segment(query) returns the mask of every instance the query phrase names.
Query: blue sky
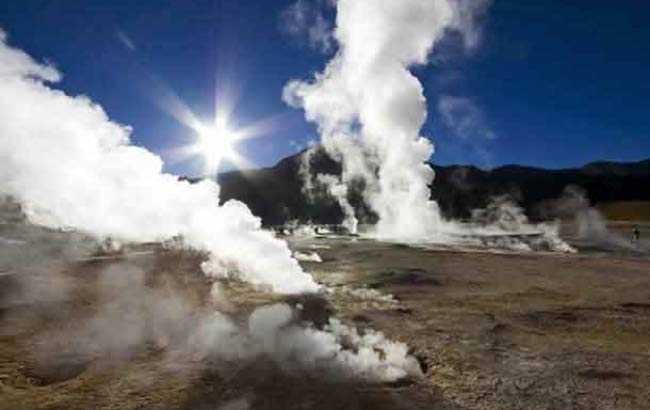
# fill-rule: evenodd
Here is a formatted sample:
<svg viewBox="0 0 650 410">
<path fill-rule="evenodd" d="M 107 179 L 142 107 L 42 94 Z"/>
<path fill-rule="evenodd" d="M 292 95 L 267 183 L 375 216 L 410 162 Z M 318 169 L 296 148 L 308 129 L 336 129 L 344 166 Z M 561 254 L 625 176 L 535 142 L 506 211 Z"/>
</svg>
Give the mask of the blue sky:
<svg viewBox="0 0 650 410">
<path fill-rule="evenodd" d="M 554 168 L 575 166 L 598 159 L 633 161 L 650 157 L 650 52 L 649 2 L 641 0 L 602 1 L 598 0 L 538 1 L 494 0 L 483 20 L 481 43 L 469 53 L 451 35 L 432 56 L 432 64 L 414 69 L 424 86 L 430 113 L 422 134 L 431 137 L 437 147 L 431 161 L 441 164 L 462 163 L 486 168 L 513 163 Z M 43 60 L 52 61 L 65 76 L 60 87 L 72 94 L 85 94 L 102 105 L 112 119 L 134 127 L 133 141 L 163 156 L 171 173 L 196 175 L 202 171 L 199 161 L 175 161 L 171 150 L 190 141 L 193 132 L 159 107 L 162 94 L 173 92 L 195 113 L 208 121 L 213 109 L 215 87 L 224 90 L 226 85 L 239 96 L 232 120 L 243 125 L 263 120 L 274 125 L 261 136 L 238 146 L 245 156 L 259 166 L 270 165 L 317 137 L 314 128 L 303 120 L 302 112 L 287 107 L 281 100 L 282 87 L 292 78 L 306 78 L 322 67 L 331 55 L 309 46 L 309 40 L 287 34 L 281 15 L 293 1 L 196 0 L 192 1 L 4 0 L 0 5 L 0 26 L 9 34 L 10 43 Z"/>
</svg>

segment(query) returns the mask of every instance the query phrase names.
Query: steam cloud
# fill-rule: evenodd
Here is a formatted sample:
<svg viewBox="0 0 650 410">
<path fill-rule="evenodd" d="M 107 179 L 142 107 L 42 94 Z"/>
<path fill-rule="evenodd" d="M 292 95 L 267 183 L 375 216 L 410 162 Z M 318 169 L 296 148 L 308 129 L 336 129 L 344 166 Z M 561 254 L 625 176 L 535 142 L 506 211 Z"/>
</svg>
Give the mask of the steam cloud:
<svg viewBox="0 0 650 410">
<path fill-rule="evenodd" d="M 271 361 L 284 371 L 307 371 L 333 378 L 350 377 L 376 382 L 391 381 L 407 377 L 417 378 L 422 375 L 418 364 L 405 344 L 389 340 L 381 333 L 368 329 L 362 332 L 331 317 L 317 318 L 309 304 L 311 296 L 292 306 L 280 303 L 258 307 L 247 315 L 227 300 L 227 291 L 219 281 L 213 282 L 209 298 L 197 297 L 197 288 L 186 286 L 197 278 L 198 272 L 160 269 L 167 264 L 152 253 L 107 259 L 100 265 L 85 263 L 93 259 L 99 243 L 76 232 L 56 231 L 25 223 L 15 203 L 2 200 L 0 204 L 1 237 L 8 244 L 0 247 L 0 309 L 7 309 L 1 319 L 1 335 L 30 335 L 35 362 L 33 369 L 40 377 L 67 377 L 65 369 L 81 372 L 95 359 L 107 364 L 126 363 L 152 346 L 161 353 L 158 364 L 176 371 L 195 371 L 203 363 L 219 364 L 214 369 L 227 377 L 262 360 Z M 356 299 L 395 302 L 378 293 L 360 293 L 351 288 L 346 292 Z M 42 327 L 40 315 L 65 322 L 65 326 Z M 77 280 L 65 272 L 83 266 L 83 279 Z M 92 300 L 92 305 L 79 310 L 78 298 L 82 295 L 82 300 Z M 193 258 L 196 254 L 179 251 L 169 256 L 175 260 L 183 255 Z M 25 315 L 23 309 L 11 309 L 27 305 L 36 312 L 35 316 Z M 304 255 L 311 261 L 321 260 L 314 251 Z"/>
<path fill-rule="evenodd" d="M 432 143 L 418 134 L 426 118 L 426 104 L 421 85 L 417 78 L 408 71 L 410 66 L 426 63 L 430 51 L 449 29 L 458 30 L 472 37 L 465 41 L 468 46 L 476 45 L 478 34 L 472 12 L 485 9 L 486 1 L 471 2 L 456 0 L 339 0 L 337 4 L 337 23 L 334 36 L 339 48 L 322 73 L 317 74 L 312 81 L 292 81 L 285 87 L 283 98 L 291 106 L 304 108 L 307 119 L 317 124 L 323 145 L 330 156 L 343 164 L 341 184 L 346 185 L 358 178 L 365 182 L 364 199 L 379 218 L 376 228 L 377 237 L 402 240 L 427 240 L 438 236 L 446 229 L 437 204 L 431 200 L 428 185 L 433 181 L 433 173 L 426 163 L 433 151 Z"/>
<path fill-rule="evenodd" d="M 472 220 L 465 232 L 474 234 L 475 238 L 481 238 L 485 245 L 491 248 L 503 248 L 524 251 L 544 250 L 565 253 L 574 253 L 578 251 L 562 239 L 559 234 L 559 225 L 555 223 L 531 223 L 521 207 L 508 195 L 493 197 L 485 208 L 475 209 L 472 213 Z"/>
<path fill-rule="evenodd" d="M 114 362 L 127 362 L 149 345 L 165 351 L 160 364 L 183 370 L 190 370 L 195 362 L 222 363 L 215 369 L 228 375 L 233 371 L 227 363 L 238 363 L 238 367 L 250 365 L 261 359 L 270 360 L 288 372 L 299 369 L 336 377 L 345 376 L 378 382 L 391 381 L 407 377 L 416 378 L 423 376 L 418 363 L 405 344 L 389 340 L 381 333 L 369 329 L 362 333 L 331 317 L 320 330 L 304 319 L 300 307 L 295 309 L 285 303 L 280 303 L 258 307 L 242 321 L 241 313 L 231 316 L 216 310 L 200 309 L 169 282 L 155 288 L 146 284 L 147 273 L 143 266 L 127 262 L 112 264 L 98 274 L 95 280 L 70 285 L 71 291 L 93 295 L 94 307 L 77 315 L 75 321 L 64 327 L 54 327 L 38 332 L 33 336 L 37 361 L 43 366 L 55 366 L 69 360 L 82 366 L 93 358 L 106 358 Z M 24 330 L 10 325 L 2 334 L 18 334 Z M 222 295 L 213 293 L 216 304 L 223 300 Z M 69 300 L 73 292 L 66 292 L 60 300 Z"/>
<path fill-rule="evenodd" d="M 283 367 L 298 367 L 378 381 L 421 376 L 420 367 L 406 345 L 386 339 L 383 334 L 369 330 L 362 333 L 332 318 L 320 329 L 300 317 L 300 309 L 281 304 L 259 307 L 249 315 L 243 327 L 239 317 L 219 312 L 230 308 L 218 281 L 212 284 L 213 311 L 200 313 L 172 290 L 148 288 L 145 271 L 137 265 L 112 265 L 95 281 L 74 283 L 63 275 L 53 277 L 50 266 L 25 275 L 15 275 L 29 253 L 17 253 L 15 248 L 37 251 L 55 242 L 59 263 L 90 252 L 86 234 L 108 243 L 162 241 L 172 247 L 180 245 L 209 253 L 209 259 L 201 265 L 205 274 L 216 277 L 235 275 L 255 285 L 286 293 L 317 291 L 319 287 L 298 265 L 285 242 L 262 230 L 260 222 L 242 202 L 229 201 L 219 207 L 219 186 L 209 180 L 193 185 L 163 173 L 161 159 L 146 150 L 129 144 L 130 128 L 111 122 L 101 107 L 82 96 L 71 97 L 46 85 L 62 78 L 56 68 L 38 63 L 23 52 L 7 45 L 5 33 L 0 32 L 0 162 L 1 222 L 21 228 L 7 230 L 13 236 L 0 238 L 11 248 L 5 252 L 15 258 L 0 267 L 10 282 L 17 280 L 21 293 L 2 302 L 11 304 L 52 300 L 66 300 L 76 293 L 67 291 L 80 285 L 98 296 L 97 312 L 87 312 L 68 329 L 55 328 L 35 335 L 37 358 L 47 366 L 60 357 L 78 356 L 82 366 L 89 356 L 129 359 L 149 342 L 166 349 L 171 365 L 206 358 L 252 362 L 263 356 Z M 12 216 L 21 210 L 31 224 Z M 19 210 L 4 195 L 20 202 Z M 36 225 L 53 229 L 40 231 Z M 7 332 L 21 331 L 9 326 Z"/>
<path fill-rule="evenodd" d="M 318 174 L 314 176 L 311 167 L 312 158 L 317 152 L 319 148 L 318 146 L 311 144 L 304 152 L 301 158 L 299 173 L 303 183 L 302 192 L 310 202 L 315 202 L 317 188 L 324 188 L 328 195 L 336 200 L 343 214 L 343 220 L 341 224 L 350 234 L 357 234 L 359 221 L 355 214 L 355 211 L 348 198 L 348 186 L 342 182 L 338 176 L 330 174 Z"/>
<path fill-rule="evenodd" d="M 569 185 L 564 190 L 562 194 L 559 198 L 550 201 L 542 206 L 542 212 L 545 216 L 558 217 L 567 220 L 573 220 L 573 228 L 577 239 L 585 244 L 613 250 L 627 250 L 644 252 L 648 252 L 648 247 L 642 242 L 636 243 L 625 237 L 609 229 L 606 221 L 598 209 L 592 207 L 588 198 L 585 190 L 579 186 Z"/>
<path fill-rule="evenodd" d="M 358 226 L 358 219 L 356 218 L 354 209 L 348 199 L 348 188 L 346 184 L 341 183 L 340 179 L 333 175 L 328 174 L 326 175 L 320 174 L 317 178 L 320 183 L 326 186 L 330 195 L 336 199 L 343 213 L 344 217 L 341 225 L 348 230 L 349 233 L 356 234 Z"/>
<path fill-rule="evenodd" d="M 8 195 L 21 202 L 30 222 L 48 227 L 64 229 L 71 228 L 102 238 L 110 237 L 122 241 L 159 241 L 181 235 L 186 246 L 211 253 L 203 268 L 206 274 L 216 277 L 236 274 L 252 284 L 285 293 L 316 291 L 318 287 L 311 277 L 302 270 L 285 243 L 261 228 L 261 221 L 241 202 L 229 201 L 219 207 L 219 186 L 209 180 L 192 185 L 162 172 L 162 160 L 144 148 L 130 145 L 130 128 L 111 121 L 101 107 L 84 96 L 72 97 L 47 85 L 61 80 L 61 75 L 54 67 L 38 63 L 22 51 L 8 46 L 6 33 L 0 31 L 0 176 L 0 194 Z"/>
<path fill-rule="evenodd" d="M 314 1 L 306 0 L 297 0 L 284 11 L 281 16 L 282 29 L 288 33 L 296 37 L 306 37 L 311 48 L 319 49 L 323 52 L 327 52 L 331 50 L 332 46 L 332 34 L 331 26 L 327 19 L 323 14 L 324 9 L 332 7 L 336 0 L 318 0 Z"/>
</svg>

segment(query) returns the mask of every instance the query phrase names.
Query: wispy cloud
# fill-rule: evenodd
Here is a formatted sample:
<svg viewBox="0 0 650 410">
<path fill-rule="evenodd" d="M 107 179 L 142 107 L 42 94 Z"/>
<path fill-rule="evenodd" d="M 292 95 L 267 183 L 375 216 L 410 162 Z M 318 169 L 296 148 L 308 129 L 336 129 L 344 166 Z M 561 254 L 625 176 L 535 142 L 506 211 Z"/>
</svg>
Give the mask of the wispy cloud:
<svg viewBox="0 0 650 410">
<path fill-rule="evenodd" d="M 119 30 L 116 30 L 116 34 L 117 38 L 122 45 L 131 51 L 136 51 L 136 47 L 133 42 L 127 34 L 121 30 L 117 29 Z"/>
<path fill-rule="evenodd" d="M 305 144 L 302 143 L 293 139 L 289 141 L 289 147 L 291 148 L 293 152 L 298 152 L 302 151 L 305 147 Z"/>
<path fill-rule="evenodd" d="M 309 47 L 320 50 L 325 53 L 332 51 L 334 45 L 333 36 L 333 25 L 326 16 L 326 11 L 334 7 L 336 2 L 335 0 L 298 0 L 282 12 L 280 18 L 281 29 L 285 32 L 299 39 L 307 39 Z"/>
<path fill-rule="evenodd" d="M 470 149 L 480 160 L 484 166 L 489 167 L 493 166 L 493 156 L 489 148 L 490 142 L 498 138 L 497 134 L 492 128 L 483 110 L 469 97 L 458 96 L 442 95 L 438 101 L 438 110 L 443 124 L 458 141 L 460 145 Z"/>
<path fill-rule="evenodd" d="M 493 0 L 454 0 L 453 4 L 455 9 L 454 16 L 454 29 L 462 35 L 465 48 L 470 51 L 475 50 L 481 43 L 483 35 L 483 20 L 485 20 L 489 8 Z"/>
<path fill-rule="evenodd" d="M 452 131 L 455 135 L 464 140 L 492 140 L 497 138 L 497 134 L 493 131 L 489 125 L 484 112 L 473 100 L 467 97 L 443 95 L 439 97 L 438 108 L 444 125 Z"/>
</svg>

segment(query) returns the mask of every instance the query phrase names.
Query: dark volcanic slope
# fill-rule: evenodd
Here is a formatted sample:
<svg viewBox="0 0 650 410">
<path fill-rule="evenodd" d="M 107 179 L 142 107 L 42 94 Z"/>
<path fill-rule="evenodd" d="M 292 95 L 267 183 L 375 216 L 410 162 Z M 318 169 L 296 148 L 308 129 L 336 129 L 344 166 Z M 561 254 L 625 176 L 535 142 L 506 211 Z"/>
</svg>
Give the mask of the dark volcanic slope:
<svg viewBox="0 0 650 410">
<path fill-rule="evenodd" d="M 309 204 L 302 192 L 303 183 L 299 171 L 302 156 L 305 152 L 285 158 L 272 167 L 247 171 L 236 171 L 219 174 L 218 181 L 222 190 L 222 200 L 237 199 L 247 204 L 256 216 L 261 216 L 265 225 L 276 225 L 295 219 L 316 221 L 324 223 L 340 223 L 341 215 L 340 209 L 333 200 L 317 201 Z M 319 173 L 340 174 L 341 166 L 325 155 L 317 155 L 312 160 L 312 168 Z"/>
<path fill-rule="evenodd" d="M 432 198 L 438 201 L 444 214 L 449 217 L 467 217 L 472 209 L 484 206 L 492 196 L 509 194 L 518 200 L 533 217 L 535 205 L 542 201 L 559 197 L 566 186 L 575 185 L 583 187 L 592 203 L 601 203 L 615 201 L 650 201 L 650 159 L 634 163 L 595 162 L 576 169 L 549 170 L 512 165 L 487 171 L 471 166 L 432 166 L 437 174 L 432 187 Z M 310 203 L 301 192 L 302 182 L 299 173 L 300 163 L 304 152 L 284 159 L 272 167 L 248 171 L 237 171 L 219 174 L 218 179 L 221 186 L 223 200 L 238 199 L 246 203 L 256 215 L 261 216 L 266 225 L 278 224 L 294 219 L 324 223 L 338 223 L 341 218 L 340 209 L 333 200 L 323 199 Z M 314 156 L 310 169 L 318 173 L 340 174 L 340 166 L 324 154 Z M 359 202 L 352 199 L 358 209 L 363 209 Z"/>
<path fill-rule="evenodd" d="M 572 169 L 550 170 L 512 165 L 498 168 L 491 171 L 486 171 L 471 167 L 454 166 L 446 167 L 434 167 L 437 176 L 432 188 L 432 197 L 438 200 L 444 212 L 449 216 L 464 217 L 472 209 L 483 206 L 491 196 L 509 194 L 518 199 L 528 212 L 534 216 L 534 206 L 543 201 L 560 197 L 565 187 L 572 185 L 581 186 L 586 192 L 588 197 L 594 204 L 618 201 L 650 201 L 650 159 L 634 163 L 597 162 L 588 164 L 580 168 Z"/>
</svg>

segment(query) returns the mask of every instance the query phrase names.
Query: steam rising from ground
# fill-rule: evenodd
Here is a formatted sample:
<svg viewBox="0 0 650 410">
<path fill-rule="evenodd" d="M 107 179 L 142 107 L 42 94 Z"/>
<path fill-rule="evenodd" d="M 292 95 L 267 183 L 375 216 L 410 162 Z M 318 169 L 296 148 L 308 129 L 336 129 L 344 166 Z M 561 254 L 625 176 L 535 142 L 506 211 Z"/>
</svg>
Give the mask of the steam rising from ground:
<svg viewBox="0 0 650 410">
<path fill-rule="evenodd" d="M 8 281 L 30 290 L 8 304 L 48 302 L 34 285 L 41 275 L 25 274 L 24 257 L 12 248 L 40 249 L 41 236 L 25 234 L 31 229 L 41 230 L 43 242 L 89 234 L 111 245 L 126 242 L 167 241 L 163 252 L 171 252 L 179 246 L 209 253 L 209 259 L 200 266 L 212 278 L 236 276 L 254 285 L 284 293 L 313 292 L 319 287 L 300 267 L 286 244 L 265 230 L 244 204 L 233 200 L 219 206 L 219 186 L 209 180 L 193 185 L 163 173 L 161 159 L 146 150 L 129 144 L 130 129 L 110 121 L 103 110 L 84 96 L 71 97 L 46 85 L 61 78 L 54 68 L 36 63 L 27 54 L 6 45 L 6 36 L 0 32 L 0 194 L 14 197 L 22 205 L 10 212 L 24 212 L 31 225 L 21 220 L 6 222 L 3 202 L 2 220 L 11 236 L 2 236 L 15 260 L 2 271 Z M 148 282 L 148 273 L 141 266 L 118 262 L 90 279 L 90 273 L 80 282 L 64 274 L 55 276 L 50 266 L 43 270 L 48 287 L 60 288 L 55 301 L 66 301 L 78 294 L 79 285 L 94 306 L 77 313 L 75 322 L 66 321 L 63 313 L 64 328 L 53 327 L 35 336 L 36 355 L 46 362 L 76 355 L 82 363 L 101 356 L 112 360 L 131 359 L 148 344 L 164 351 L 172 364 L 208 359 L 249 363 L 263 357 L 283 367 L 296 367 L 381 381 L 421 375 L 420 368 L 404 344 L 387 340 L 383 334 L 369 330 L 362 333 L 332 318 L 320 328 L 300 318 L 300 312 L 283 303 L 257 308 L 245 319 L 225 313 L 230 307 L 218 282 L 212 282 L 213 305 L 200 310 L 179 293 L 167 286 L 152 287 Z M 75 261 L 63 255 L 54 259 L 63 265 Z M 75 252 L 86 255 L 88 250 L 74 242 Z M 21 330 L 10 326 L 8 332 Z"/>
<path fill-rule="evenodd" d="M 341 182 L 339 178 L 333 175 L 322 175 L 318 175 L 318 181 L 327 187 L 329 194 L 336 199 L 343 213 L 344 218 L 341 224 L 350 234 L 357 234 L 358 230 L 358 219 L 356 218 L 354 209 L 348 199 L 348 189 L 347 185 Z"/>
<path fill-rule="evenodd" d="M 110 237 L 123 241 L 160 241 L 180 235 L 188 247 L 210 252 L 210 260 L 204 264 L 205 273 L 216 277 L 236 275 L 255 285 L 286 293 L 315 291 L 317 286 L 311 277 L 303 272 L 286 244 L 261 228 L 261 222 L 242 202 L 230 201 L 218 207 L 219 187 L 214 182 L 205 181 L 192 185 L 162 172 L 162 159 L 143 148 L 129 144 L 130 128 L 110 121 L 103 109 L 85 96 L 72 97 L 45 84 L 58 81 L 62 76 L 54 67 L 37 63 L 22 51 L 8 46 L 5 33 L 0 31 L 0 172 L 0 193 L 12 196 L 22 203 L 31 222 L 53 228 L 72 228 L 100 237 Z"/>
<path fill-rule="evenodd" d="M 406 345 L 386 339 L 382 333 L 369 330 L 362 332 L 331 317 L 318 317 L 318 323 L 311 322 L 312 308 L 281 303 L 258 307 L 248 314 L 236 311 L 236 306 L 227 301 L 227 290 L 215 281 L 206 302 L 205 280 L 199 272 L 177 268 L 167 272 L 169 262 L 174 266 L 181 261 L 199 261 L 199 253 L 163 248 L 153 252 L 109 255 L 98 265 L 93 257 L 101 245 L 74 232 L 53 231 L 26 223 L 19 218 L 20 213 L 14 203 L 2 202 L 0 217 L 5 221 L 0 230 L 1 237 L 18 244 L 0 248 L 0 261 L 0 309 L 4 310 L 0 335 L 32 334 L 30 347 L 42 377 L 66 377 L 68 371 L 81 372 L 94 360 L 110 364 L 131 361 L 146 349 L 153 348 L 160 353 L 160 364 L 165 368 L 193 370 L 200 363 L 215 363 L 217 372 L 229 377 L 233 367 L 253 366 L 259 360 L 271 361 L 285 371 L 306 371 L 338 378 L 344 376 L 379 382 L 421 376 L 419 365 L 410 354 Z M 61 325 L 42 327 L 40 316 L 60 321 Z M 26 320 L 24 306 L 32 306 L 38 314 Z M 325 300 L 324 305 L 316 314 L 327 312 Z M 38 265 L 30 265 L 29 260 L 38 260 Z"/>
<path fill-rule="evenodd" d="M 318 174 L 314 176 L 311 167 L 312 158 L 317 152 L 319 148 L 315 145 L 311 145 L 306 149 L 302 155 L 299 170 L 299 174 L 303 183 L 302 191 L 308 201 L 313 202 L 317 199 L 317 194 L 318 188 L 324 188 L 327 194 L 336 200 L 343 214 L 343 220 L 341 224 L 350 234 L 358 234 L 358 226 L 359 222 L 355 214 L 355 211 L 348 198 L 348 186 L 342 182 L 338 176 L 330 174 Z"/>
<path fill-rule="evenodd" d="M 163 364 L 181 369 L 193 362 L 235 363 L 243 367 L 261 359 L 270 360 L 286 371 L 302 370 L 328 374 L 334 377 L 344 375 L 376 382 L 392 381 L 408 377 L 421 377 L 419 364 L 409 353 L 406 345 L 386 339 L 382 333 L 369 330 L 363 333 L 332 318 L 321 330 L 300 319 L 300 311 L 281 303 L 256 308 L 243 322 L 218 311 L 210 312 L 198 309 L 177 291 L 170 287 L 152 288 L 146 285 L 147 273 L 139 266 L 126 263 L 116 263 L 99 273 L 97 278 L 84 285 L 96 301 L 92 310 L 77 316 L 76 320 L 62 328 L 56 327 L 34 336 L 35 355 L 42 366 L 53 366 L 74 363 L 82 366 L 95 358 L 109 358 L 113 362 L 133 360 L 148 344 L 165 353 Z M 226 374 L 230 371 L 228 366 L 217 366 L 218 370 Z"/>
<path fill-rule="evenodd" d="M 295 253 L 294 251 L 294 256 L 297 260 L 307 262 L 313 262 L 318 263 L 322 262 L 321 256 L 314 252 L 305 253 L 297 251 Z"/>
<path fill-rule="evenodd" d="M 502 248 L 523 251 L 541 250 L 568 253 L 576 253 L 576 249 L 560 238 L 558 223 L 531 223 L 521 207 L 511 198 L 507 195 L 492 197 L 490 203 L 484 208 L 474 210 L 470 225 L 465 228 L 465 232 L 473 234 L 476 238 L 480 238 L 489 247 Z"/>
<path fill-rule="evenodd" d="M 356 179 L 365 181 L 364 199 L 380 219 L 376 228 L 378 237 L 393 239 L 426 240 L 440 235 L 445 229 L 437 204 L 429 199 L 429 185 L 433 179 L 433 172 L 426 163 L 433 151 L 432 143 L 418 134 L 426 116 L 426 106 L 421 83 L 409 70 L 410 66 L 426 63 L 430 51 L 449 29 L 474 30 L 471 3 L 457 0 L 339 0 L 337 4 L 337 24 L 334 36 L 340 48 L 324 70 L 310 82 L 292 81 L 285 87 L 284 98 L 291 106 L 304 108 L 307 119 L 318 124 L 323 146 L 330 156 L 341 163 L 343 168 L 340 184 L 328 180 L 329 186 L 346 186 Z M 338 188 L 337 195 L 342 196 L 348 193 Z M 477 1 L 476 6 L 484 7 L 486 1 Z"/>
<path fill-rule="evenodd" d="M 418 134 L 426 118 L 426 104 L 421 83 L 409 70 L 412 66 L 425 64 L 432 49 L 450 31 L 460 32 L 467 48 L 475 48 L 479 41 L 479 31 L 475 20 L 484 13 L 490 1 L 440 0 L 338 0 L 335 38 L 339 50 L 325 68 L 310 81 L 292 81 L 285 87 L 283 97 L 289 105 L 303 108 L 307 119 L 317 124 L 323 147 L 330 157 L 342 165 L 341 177 L 329 174 L 312 176 L 309 166 L 315 148 L 310 148 L 303 156 L 300 172 L 309 198 L 319 184 L 325 186 L 332 197 L 336 199 L 344 215 L 343 225 L 356 234 L 358 221 L 348 198 L 350 186 L 363 187 L 363 200 L 378 217 L 373 235 L 381 239 L 406 242 L 464 243 L 470 235 L 489 235 L 536 234 L 533 246 L 562 251 L 574 250 L 558 238 L 556 227 L 548 225 L 531 225 L 519 207 L 512 203 L 503 203 L 477 213 L 514 216 L 506 225 L 503 220 L 484 220 L 482 226 L 477 226 L 478 218 L 469 226 L 442 219 L 437 203 L 430 199 L 430 188 L 434 175 L 427 162 L 433 151 L 431 142 Z M 525 240 L 512 236 L 504 242 L 487 244 L 521 250 L 532 250 Z"/>
<path fill-rule="evenodd" d="M 580 187 L 570 185 L 565 188 L 562 196 L 554 200 L 549 201 L 541 206 L 541 211 L 548 216 L 565 219 L 566 220 L 572 220 L 574 230 L 578 240 L 584 243 L 614 250 L 619 249 L 638 251 L 648 251 L 647 245 L 642 242 L 633 242 L 627 238 L 609 230 L 607 226 L 607 222 L 598 209 L 592 207 L 584 189 Z"/>
<path fill-rule="evenodd" d="M 169 292 L 154 291 L 145 287 L 142 274 L 121 266 L 121 273 L 114 270 L 104 274 L 107 281 L 102 284 L 102 290 L 112 296 L 100 315 L 94 317 L 79 328 L 76 351 L 82 350 L 84 346 L 99 346 L 113 357 L 134 352 L 129 349 L 150 340 L 167 349 L 173 363 L 178 363 L 208 359 L 223 362 L 234 361 L 244 364 L 265 357 L 288 371 L 298 368 L 311 371 L 326 371 L 374 381 L 391 381 L 407 377 L 417 377 L 421 375 L 418 363 L 408 352 L 406 345 L 388 340 L 380 333 L 369 330 L 362 334 L 332 318 L 321 330 L 299 319 L 300 312 L 283 303 L 263 306 L 254 310 L 243 323 L 219 311 L 198 314 L 182 299 Z M 124 318 L 130 318 L 125 324 Z"/>
</svg>

